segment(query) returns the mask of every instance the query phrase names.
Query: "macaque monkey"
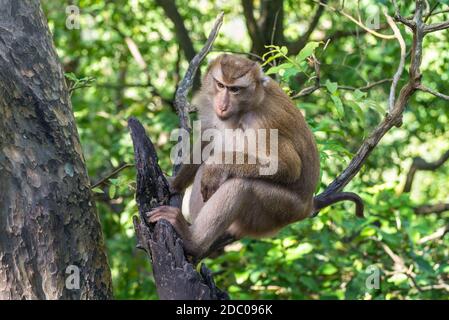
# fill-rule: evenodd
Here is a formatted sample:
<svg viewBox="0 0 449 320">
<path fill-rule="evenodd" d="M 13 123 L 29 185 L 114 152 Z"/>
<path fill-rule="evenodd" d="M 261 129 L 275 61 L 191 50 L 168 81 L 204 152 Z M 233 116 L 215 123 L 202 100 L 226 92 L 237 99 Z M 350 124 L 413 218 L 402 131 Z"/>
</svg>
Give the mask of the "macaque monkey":
<svg viewBox="0 0 449 320">
<path fill-rule="evenodd" d="M 266 157 L 271 161 L 277 161 L 277 169 L 274 174 L 261 175 L 262 160 L 249 161 L 254 155 L 244 150 L 235 150 L 211 153 L 210 158 L 221 157 L 227 152 L 234 161 L 239 155 L 245 159 L 245 163 L 215 163 L 204 158 L 201 164 L 183 164 L 177 175 L 169 180 L 172 191 L 181 193 L 193 182 L 190 200 L 190 224 L 186 221 L 180 209 L 168 206 L 161 206 L 148 213 L 148 221 L 153 223 L 161 219 L 168 220 L 182 238 L 186 252 L 194 257 L 202 257 L 214 242 L 226 233 L 238 239 L 245 236 L 259 237 L 272 235 L 288 224 L 310 217 L 316 211 L 338 201 L 349 200 L 356 202 L 358 216 L 364 212 L 360 197 L 351 193 L 338 193 L 326 201 L 315 202 L 314 196 L 319 180 L 319 155 L 313 135 L 300 111 L 274 80 L 265 76 L 259 64 L 246 58 L 234 55 L 223 54 L 211 62 L 203 79 L 201 89 L 193 100 L 198 109 L 202 130 L 213 128 L 223 133 L 226 129 L 240 129 L 242 133 L 250 129 L 266 129 L 268 145 L 273 142 L 268 133 L 269 129 L 277 129 L 277 154 L 270 154 Z"/>
</svg>

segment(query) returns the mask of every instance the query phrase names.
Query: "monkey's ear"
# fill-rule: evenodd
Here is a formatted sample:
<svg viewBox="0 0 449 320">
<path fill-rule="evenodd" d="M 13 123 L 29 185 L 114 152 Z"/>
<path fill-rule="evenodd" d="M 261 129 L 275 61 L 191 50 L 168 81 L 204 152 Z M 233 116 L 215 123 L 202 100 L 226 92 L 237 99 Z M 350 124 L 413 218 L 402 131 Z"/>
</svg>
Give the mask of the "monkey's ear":
<svg viewBox="0 0 449 320">
<path fill-rule="evenodd" d="M 259 63 L 255 62 L 258 74 L 258 78 L 260 79 L 262 85 L 265 86 L 267 85 L 269 80 L 270 80 L 270 77 L 264 74 L 263 70 Z"/>
</svg>

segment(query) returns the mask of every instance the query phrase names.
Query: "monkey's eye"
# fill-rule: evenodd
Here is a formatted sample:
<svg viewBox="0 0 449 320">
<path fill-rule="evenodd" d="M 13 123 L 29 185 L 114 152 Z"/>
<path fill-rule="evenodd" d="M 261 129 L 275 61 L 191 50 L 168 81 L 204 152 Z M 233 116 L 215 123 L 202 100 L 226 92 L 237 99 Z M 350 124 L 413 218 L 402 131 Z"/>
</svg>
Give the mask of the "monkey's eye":
<svg viewBox="0 0 449 320">
<path fill-rule="evenodd" d="M 229 87 L 229 90 L 233 93 L 235 94 L 240 92 L 241 88 L 239 87 Z"/>
<path fill-rule="evenodd" d="M 224 84 L 223 84 L 220 82 L 216 81 L 217 86 L 219 89 L 223 89 L 225 87 Z"/>
</svg>

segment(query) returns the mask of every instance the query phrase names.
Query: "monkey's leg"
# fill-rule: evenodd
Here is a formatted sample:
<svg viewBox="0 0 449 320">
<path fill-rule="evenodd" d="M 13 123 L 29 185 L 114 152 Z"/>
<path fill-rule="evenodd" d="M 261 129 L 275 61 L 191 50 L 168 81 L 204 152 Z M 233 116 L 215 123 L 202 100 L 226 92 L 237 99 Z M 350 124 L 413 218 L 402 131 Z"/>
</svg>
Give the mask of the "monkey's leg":
<svg viewBox="0 0 449 320">
<path fill-rule="evenodd" d="M 161 219 L 165 219 L 171 222 L 184 241 L 184 245 L 188 253 L 196 257 L 200 257 L 204 255 L 215 241 L 228 231 L 237 238 L 249 235 L 254 237 L 269 235 L 274 233 L 287 224 L 305 217 L 311 207 L 311 203 L 304 203 L 296 193 L 272 183 L 260 180 L 234 178 L 224 182 L 201 209 L 192 225 L 188 226 L 179 209 L 171 207 L 160 207 L 155 209 L 149 219 L 150 222 L 155 222 Z"/>
<path fill-rule="evenodd" d="M 238 216 L 255 209 L 251 200 L 251 193 L 252 185 L 247 180 L 235 178 L 236 179 L 230 179 L 223 183 L 219 188 L 205 204 L 201 209 L 190 227 L 191 239 L 193 245 L 196 249 L 198 255 L 201 255 L 207 251 L 213 243 L 225 233 Z"/>
<path fill-rule="evenodd" d="M 149 222 L 154 223 L 161 219 L 167 219 L 174 227 L 183 240 L 186 251 L 195 257 L 200 257 L 208 250 L 212 243 L 225 233 L 229 227 L 238 215 L 250 210 L 250 190 L 251 184 L 242 179 L 230 179 L 225 182 L 203 206 L 190 227 L 178 208 L 166 206 L 159 207 L 148 213 L 148 218 Z"/>
</svg>

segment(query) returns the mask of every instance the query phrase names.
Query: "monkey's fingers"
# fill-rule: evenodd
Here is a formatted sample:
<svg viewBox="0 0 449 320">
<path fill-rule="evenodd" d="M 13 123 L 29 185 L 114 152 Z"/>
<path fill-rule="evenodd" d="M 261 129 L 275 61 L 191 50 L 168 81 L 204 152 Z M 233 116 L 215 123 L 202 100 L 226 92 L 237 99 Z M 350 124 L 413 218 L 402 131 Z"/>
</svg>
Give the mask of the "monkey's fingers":
<svg viewBox="0 0 449 320">
<path fill-rule="evenodd" d="M 163 219 L 169 222 L 173 227 L 180 237 L 184 238 L 184 230 L 186 226 L 184 224 L 185 220 L 180 219 L 179 215 L 177 214 L 173 214 L 173 212 L 157 212 L 150 217 L 149 220 L 150 223 L 155 223 L 162 219 Z"/>
<path fill-rule="evenodd" d="M 152 222 L 151 219 L 155 219 L 155 217 L 163 216 L 170 217 L 176 217 L 178 216 L 178 212 L 174 210 L 166 209 L 162 208 L 164 209 L 153 210 L 147 213 L 147 217 L 151 223 Z"/>
</svg>

